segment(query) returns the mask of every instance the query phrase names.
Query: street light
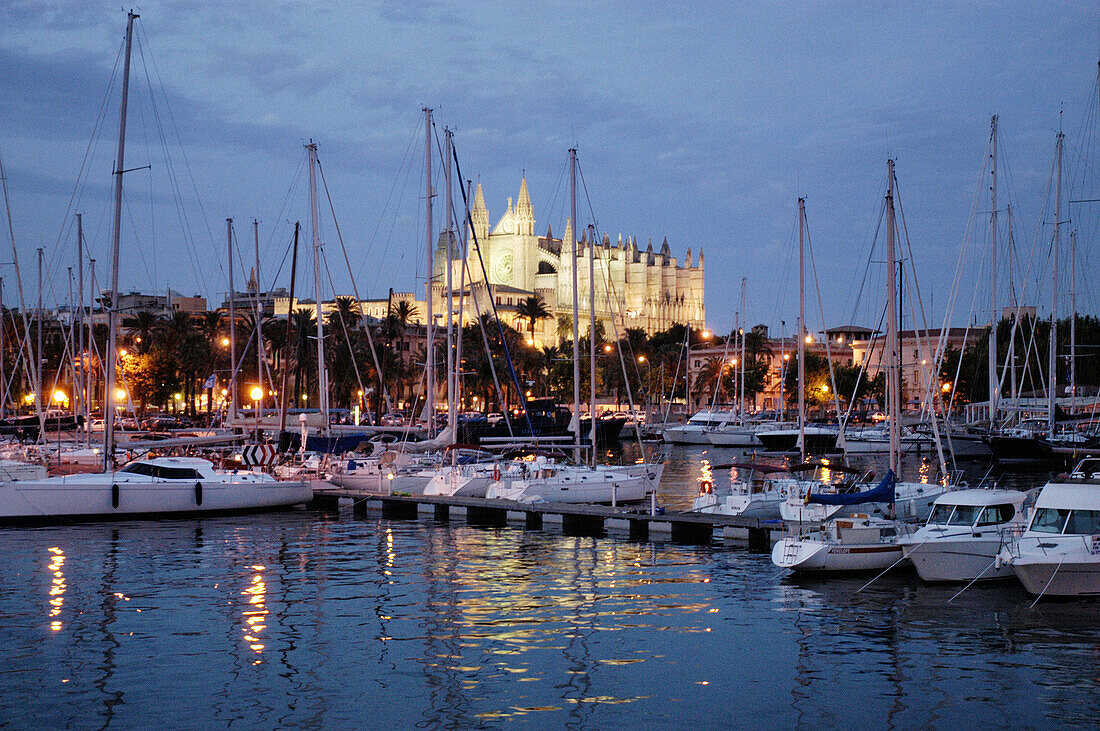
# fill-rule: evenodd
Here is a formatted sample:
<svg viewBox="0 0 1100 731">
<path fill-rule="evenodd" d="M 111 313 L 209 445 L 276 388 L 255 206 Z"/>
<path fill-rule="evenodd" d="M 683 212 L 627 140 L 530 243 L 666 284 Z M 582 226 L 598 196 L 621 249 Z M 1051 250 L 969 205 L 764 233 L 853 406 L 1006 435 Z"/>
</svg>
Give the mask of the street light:
<svg viewBox="0 0 1100 731">
<path fill-rule="evenodd" d="M 221 345 L 224 347 L 228 347 L 230 345 L 230 341 L 228 337 L 223 337 L 221 341 Z"/>
</svg>

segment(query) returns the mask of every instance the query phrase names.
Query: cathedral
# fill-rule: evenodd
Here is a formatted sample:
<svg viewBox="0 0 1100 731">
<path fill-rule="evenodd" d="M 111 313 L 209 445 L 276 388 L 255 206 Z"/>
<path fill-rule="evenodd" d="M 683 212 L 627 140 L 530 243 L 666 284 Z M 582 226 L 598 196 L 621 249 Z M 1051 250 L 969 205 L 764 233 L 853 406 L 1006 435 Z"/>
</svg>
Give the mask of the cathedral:
<svg viewBox="0 0 1100 731">
<path fill-rule="evenodd" d="M 501 319 L 522 332 L 529 333 L 529 323 L 516 312 L 522 300 L 537 294 L 553 317 L 540 320 L 533 335 L 537 345 L 557 344 L 560 317 L 571 323 L 573 308 L 573 264 L 577 264 L 580 333 L 587 334 L 590 315 L 589 253 L 593 256 L 595 279 L 595 314 L 609 340 L 627 328 L 641 328 L 652 334 L 679 322 L 698 328 L 704 328 L 704 261 L 701 249 L 696 264 L 689 247 L 682 265 L 671 253 L 667 238 L 656 253 L 650 241 L 643 251 L 632 236 L 612 243 L 606 233 L 600 242 L 590 242 L 583 231 L 574 256 L 571 222 L 566 224 L 564 236 L 556 239 L 548 226 L 544 235 L 535 234 L 537 224 L 524 177 L 514 204 L 509 197 L 507 209 L 492 229 L 482 189 L 479 182 L 471 211 L 472 228 L 468 238 L 465 283 L 465 311 L 491 312 L 493 302 Z M 446 236 L 439 237 L 432 283 L 433 307 L 436 313 L 446 313 Z M 458 247 L 453 245 L 450 265 L 456 308 L 464 261 Z M 480 261 L 475 248 L 475 237 L 481 252 Z"/>
</svg>

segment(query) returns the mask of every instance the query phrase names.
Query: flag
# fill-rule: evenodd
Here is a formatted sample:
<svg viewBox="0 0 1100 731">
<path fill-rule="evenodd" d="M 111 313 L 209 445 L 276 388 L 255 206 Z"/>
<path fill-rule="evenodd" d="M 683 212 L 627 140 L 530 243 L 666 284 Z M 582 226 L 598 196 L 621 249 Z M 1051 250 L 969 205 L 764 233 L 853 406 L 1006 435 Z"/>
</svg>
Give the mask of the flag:
<svg viewBox="0 0 1100 731">
<path fill-rule="evenodd" d="M 216 374 L 212 373 L 206 380 L 201 388 L 207 389 L 214 388 L 216 381 Z"/>
</svg>

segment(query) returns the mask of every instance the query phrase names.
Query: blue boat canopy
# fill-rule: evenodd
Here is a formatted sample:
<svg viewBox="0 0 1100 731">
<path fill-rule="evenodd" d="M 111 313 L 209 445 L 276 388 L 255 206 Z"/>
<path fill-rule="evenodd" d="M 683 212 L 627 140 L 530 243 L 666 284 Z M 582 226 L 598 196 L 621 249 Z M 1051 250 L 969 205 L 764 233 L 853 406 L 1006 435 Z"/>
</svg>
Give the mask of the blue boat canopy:
<svg viewBox="0 0 1100 731">
<path fill-rule="evenodd" d="M 889 469 L 879 484 L 874 489 L 850 493 L 810 493 L 806 503 L 817 503 L 829 505 L 850 505 L 881 502 L 894 503 L 896 475 Z"/>
</svg>

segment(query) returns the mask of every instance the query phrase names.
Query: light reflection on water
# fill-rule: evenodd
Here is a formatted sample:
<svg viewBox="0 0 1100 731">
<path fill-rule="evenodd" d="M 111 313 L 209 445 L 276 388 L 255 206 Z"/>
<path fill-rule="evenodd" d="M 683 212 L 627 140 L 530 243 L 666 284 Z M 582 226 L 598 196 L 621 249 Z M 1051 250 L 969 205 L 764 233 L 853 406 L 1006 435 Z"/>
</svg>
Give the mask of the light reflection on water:
<svg viewBox="0 0 1100 731">
<path fill-rule="evenodd" d="M 782 577 L 765 554 L 721 546 L 697 547 L 563 536 L 553 530 L 475 529 L 461 522 L 383 521 L 375 514 L 357 520 L 348 511 L 335 518 L 303 512 L 245 518 L 0 530 L 0 675 L 3 718 L 16 726 L 194 726 L 197 719 L 252 728 L 299 726 L 477 727 L 507 721 L 554 727 L 702 726 L 957 726 L 975 722 L 1021 726 L 1093 724 L 1100 604 L 1093 601 L 1031 603 L 1016 584 L 974 587 L 948 605 L 957 588 L 922 585 L 910 574 L 889 575 L 857 594 L 865 579 L 800 581 Z M 662 489 L 690 502 L 703 466 L 698 452 L 675 454 Z M 64 626 L 42 627 L 42 598 L 53 601 L 59 578 L 63 582 Z"/>
</svg>

